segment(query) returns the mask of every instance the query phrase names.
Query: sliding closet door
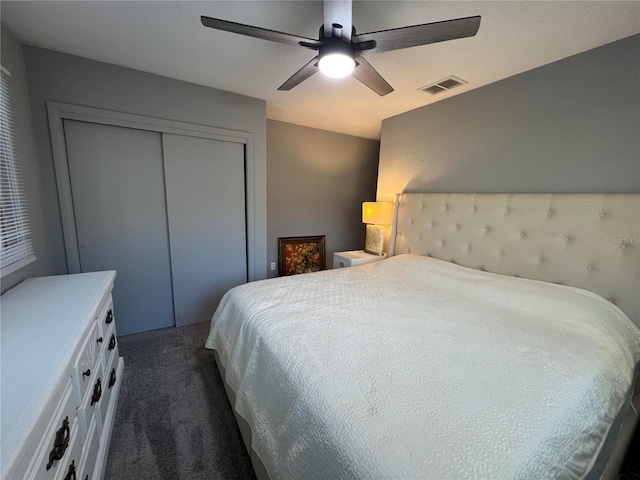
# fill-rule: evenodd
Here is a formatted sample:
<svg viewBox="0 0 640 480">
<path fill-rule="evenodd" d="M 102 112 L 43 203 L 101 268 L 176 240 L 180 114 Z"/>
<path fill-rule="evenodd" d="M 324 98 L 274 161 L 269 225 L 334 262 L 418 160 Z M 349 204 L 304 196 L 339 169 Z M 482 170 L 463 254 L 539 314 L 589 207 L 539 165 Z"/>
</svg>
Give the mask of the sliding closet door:
<svg viewBox="0 0 640 480">
<path fill-rule="evenodd" d="M 162 154 L 161 133 L 74 121 L 64 120 L 64 127 L 81 266 L 83 272 L 106 270 L 117 270 L 117 275 L 113 291 L 114 307 L 117 317 L 119 334 L 126 334 L 170 326 L 174 325 L 174 318 Z"/>
<path fill-rule="evenodd" d="M 242 144 L 179 135 L 163 134 L 163 147 L 165 167 L 167 202 L 176 326 L 210 320 L 221 298 L 228 289 L 247 281 L 244 148 Z"/>
</svg>

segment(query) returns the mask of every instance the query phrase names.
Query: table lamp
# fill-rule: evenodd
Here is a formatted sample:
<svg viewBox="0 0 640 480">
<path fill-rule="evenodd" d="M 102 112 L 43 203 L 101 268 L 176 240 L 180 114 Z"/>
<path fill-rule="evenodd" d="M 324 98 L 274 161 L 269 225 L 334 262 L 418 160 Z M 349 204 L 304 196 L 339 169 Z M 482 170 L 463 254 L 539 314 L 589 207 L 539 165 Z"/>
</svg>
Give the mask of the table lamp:
<svg viewBox="0 0 640 480">
<path fill-rule="evenodd" d="M 366 232 L 365 247 L 364 251 L 371 254 L 380 256 L 384 255 L 383 248 L 385 225 L 391 224 L 393 213 L 393 203 L 389 202 L 363 202 L 362 213 L 362 222 L 366 224 Z"/>
</svg>

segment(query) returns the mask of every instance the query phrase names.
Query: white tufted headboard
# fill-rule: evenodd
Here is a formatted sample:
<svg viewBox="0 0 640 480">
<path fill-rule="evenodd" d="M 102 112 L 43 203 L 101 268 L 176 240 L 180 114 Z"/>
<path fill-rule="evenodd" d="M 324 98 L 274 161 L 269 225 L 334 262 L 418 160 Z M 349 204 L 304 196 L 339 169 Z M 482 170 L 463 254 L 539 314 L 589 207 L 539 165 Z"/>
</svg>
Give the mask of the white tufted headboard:
<svg viewBox="0 0 640 480">
<path fill-rule="evenodd" d="M 393 232 L 390 239 L 389 252 L 393 255 L 407 253 L 430 256 L 480 270 L 579 287 L 599 294 L 619 307 L 634 322 L 640 326 L 640 194 L 473 194 L 404 193 L 396 195 L 396 209 Z"/>
</svg>

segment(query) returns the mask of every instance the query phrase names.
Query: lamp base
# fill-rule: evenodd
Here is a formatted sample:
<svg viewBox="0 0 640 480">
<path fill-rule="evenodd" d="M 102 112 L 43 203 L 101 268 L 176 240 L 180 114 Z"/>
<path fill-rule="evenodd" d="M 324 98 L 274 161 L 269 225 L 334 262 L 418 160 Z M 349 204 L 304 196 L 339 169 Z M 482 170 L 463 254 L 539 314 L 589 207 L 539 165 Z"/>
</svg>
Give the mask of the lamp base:
<svg viewBox="0 0 640 480">
<path fill-rule="evenodd" d="M 367 224 L 366 227 L 366 233 L 365 246 L 364 251 L 367 253 L 380 256 L 384 255 L 383 249 L 384 237 L 384 226 Z"/>
</svg>

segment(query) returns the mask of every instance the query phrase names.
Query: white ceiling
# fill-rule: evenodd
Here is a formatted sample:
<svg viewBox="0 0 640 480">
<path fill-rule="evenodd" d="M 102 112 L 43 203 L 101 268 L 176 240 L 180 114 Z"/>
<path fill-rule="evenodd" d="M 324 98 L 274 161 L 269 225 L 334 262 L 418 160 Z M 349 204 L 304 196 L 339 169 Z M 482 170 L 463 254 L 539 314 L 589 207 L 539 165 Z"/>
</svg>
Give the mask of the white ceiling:
<svg viewBox="0 0 640 480">
<path fill-rule="evenodd" d="M 232 2 L 150 1 L 1 1 L 1 20 L 21 40 L 30 44 L 266 100 L 267 118 L 370 138 L 379 138 L 382 119 L 452 96 L 640 32 L 640 1 L 362 1 L 353 3 L 353 22 L 359 33 L 476 15 L 483 16 L 479 31 L 475 37 L 365 56 L 396 90 L 382 98 L 354 79 L 331 80 L 317 74 L 287 93 L 276 88 L 316 54 L 312 51 L 206 28 L 200 24 L 200 14 L 314 38 L 323 21 L 322 4 L 317 1 L 236 1 Z M 467 85 L 434 97 L 417 89 L 452 74 L 467 80 Z"/>
</svg>

